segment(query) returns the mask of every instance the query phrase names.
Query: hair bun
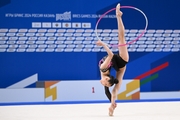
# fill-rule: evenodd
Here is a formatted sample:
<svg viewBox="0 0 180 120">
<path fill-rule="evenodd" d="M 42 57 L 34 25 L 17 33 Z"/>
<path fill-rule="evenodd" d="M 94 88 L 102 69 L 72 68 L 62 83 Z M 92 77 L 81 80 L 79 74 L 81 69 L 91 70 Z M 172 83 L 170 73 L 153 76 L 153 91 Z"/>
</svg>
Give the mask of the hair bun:
<svg viewBox="0 0 180 120">
<path fill-rule="evenodd" d="M 114 84 L 118 84 L 119 82 L 119 80 L 118 79 L 114 79 Z"/>
<path fill-rule="evenodd" d="M 111 85 L 112 87 L 114 84 L 118 84 L 119 82 L 119 80 L 110 75 L 106 75 L 109 76 L 110 80 L 108 81 Z"/>
</svg>

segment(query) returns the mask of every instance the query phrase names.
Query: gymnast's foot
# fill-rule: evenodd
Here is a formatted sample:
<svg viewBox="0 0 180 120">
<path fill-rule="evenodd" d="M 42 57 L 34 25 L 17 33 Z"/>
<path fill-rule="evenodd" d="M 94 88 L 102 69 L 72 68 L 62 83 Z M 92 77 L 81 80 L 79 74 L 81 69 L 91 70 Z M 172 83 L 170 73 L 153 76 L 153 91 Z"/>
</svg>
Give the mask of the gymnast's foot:
<svg viewBox="0 0 180 120">
<path fill-rule="evenodd" d="M 113 116 L 114 109 L 111 105 L 111 107 L 109 107 L 109 116 Z"/>
<path fill-rule="evenodd" d="M 123 13 L 120 11 L 120 4 L 118 3 L 116 7 L 116 15 L 117 17 L 121 17 Z"/>
</svg>

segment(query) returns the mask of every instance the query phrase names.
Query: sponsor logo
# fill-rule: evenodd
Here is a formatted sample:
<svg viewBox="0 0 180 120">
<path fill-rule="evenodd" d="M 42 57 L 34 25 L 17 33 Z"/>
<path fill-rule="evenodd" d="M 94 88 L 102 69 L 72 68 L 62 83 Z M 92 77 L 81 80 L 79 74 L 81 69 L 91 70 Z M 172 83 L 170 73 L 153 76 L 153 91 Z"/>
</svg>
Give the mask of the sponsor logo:
<svg viewBox="0 0 180 120">
<path fill-rule="evenodd" d="M 66 20 L 70 21 L 71 19 L 71 11 L 67 12 L 62 13 L 64 14 L 56 14 L 56 21 L 60 21 L 58 20 L 62 21 L 60 20 L 68 21 Z"/>
</svg>

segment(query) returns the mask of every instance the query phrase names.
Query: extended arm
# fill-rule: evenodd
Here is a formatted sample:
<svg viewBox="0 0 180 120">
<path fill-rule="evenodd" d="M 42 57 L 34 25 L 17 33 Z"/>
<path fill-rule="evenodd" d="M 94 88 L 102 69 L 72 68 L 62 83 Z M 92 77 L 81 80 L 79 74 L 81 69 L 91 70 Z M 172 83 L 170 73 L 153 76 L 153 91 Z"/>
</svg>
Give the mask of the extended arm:
<svg viewBox="0 0 180 120">
<path fill-rule="evenodd" d="M 112 58 L 114 54 L 113 53 L 105 43 L 100 40 L 98 40 L 96 44 L 99 46 L 103 46 L 103 47 L 106 51 L 108 55 L 108 56 L 105 61 L 101 64 L 100 69 L 103 69 L 108 67 L 109 63 L 110 63 Z"/>
</svg>

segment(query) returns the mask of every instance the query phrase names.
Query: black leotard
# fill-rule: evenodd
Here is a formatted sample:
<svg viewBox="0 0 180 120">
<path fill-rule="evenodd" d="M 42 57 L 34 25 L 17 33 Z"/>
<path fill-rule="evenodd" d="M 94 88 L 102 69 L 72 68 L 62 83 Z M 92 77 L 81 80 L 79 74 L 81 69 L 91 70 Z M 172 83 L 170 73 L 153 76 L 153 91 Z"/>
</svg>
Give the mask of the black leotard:
<svg viewBox="0 0 180 120">
<path fill-rule="evenodd" d="M 127 63 L 128 62 L 124 60 L 121 58 L 122 57 L 117 54 L 114 54 L 112 60 L 111 58 L 111 63 L 109 63 L 108 67 L 103 69 L 100 69 L 102 73 L 103 72 L 110 71 L 111 67 L 112 67 L 117 71 L 119 71 L 119 68 L 123 68 Z M 111 94 L 109 90 L 109 87 L 106 87 L 105 85 L 104 90 L 105 88 L 105 93 L 110 102 L 111 102 Z M 99 63 L 99 68 L 100 66 L 103 62 L 104 62 L 107 57 L 108 56 L 106 56 L 102 58 Z"/>
</svg>

